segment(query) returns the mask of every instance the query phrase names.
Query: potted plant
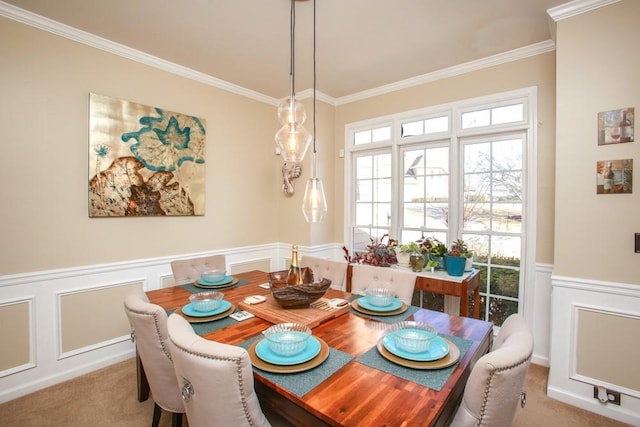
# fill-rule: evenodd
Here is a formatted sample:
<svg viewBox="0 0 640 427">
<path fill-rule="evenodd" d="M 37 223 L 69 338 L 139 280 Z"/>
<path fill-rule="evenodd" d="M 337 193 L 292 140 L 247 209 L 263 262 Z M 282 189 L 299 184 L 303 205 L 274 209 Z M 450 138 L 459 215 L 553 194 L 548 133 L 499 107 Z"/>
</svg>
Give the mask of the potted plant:
<svg viewBox="0 0 640 427">
<path fill-rule="evenodd" d="M 351 256 L 346 246 L 343 246 L 343 250 L 345 254 L 345 259 L 350 263 L 360 263 L 374 266 L 387 267 L 398 263 L 395 252 L 398 242 L 387 234 L 384 234 L 381 238 L 379 242 L 375 238 L 370 238 L 371 242 L 367 247 L 365 252 L 356 252 L 355 256 Z"/>
<path fill-rule="evenodd" d="M 416 241 L 405 244 L 400 244 L 396 251 L 396 256 L 399 265 L 406 267 L 410 267 L 410 260 L 412 253 L 416 252 L 419 253 L 421 249 Z"/>
<path fill-rule="evenodd" d="M 455 240 L 452 245 L 452 248 L 457 250 L 460 254 L 460 255 L 465 257 L 466 259 L 465 267 L 465 271 L 471 271 L 473 262 L 473 253 L 468 247 L 465 241 L 461 239 Z"/>
<path fill-rule="evenodd" d="M 445 256 L 447 273 L 452 276 L 462 276 L 466 268 L 468 249 L 465 242 L 461 238 L 452 243 L 446 255 Z"/>
</svg>

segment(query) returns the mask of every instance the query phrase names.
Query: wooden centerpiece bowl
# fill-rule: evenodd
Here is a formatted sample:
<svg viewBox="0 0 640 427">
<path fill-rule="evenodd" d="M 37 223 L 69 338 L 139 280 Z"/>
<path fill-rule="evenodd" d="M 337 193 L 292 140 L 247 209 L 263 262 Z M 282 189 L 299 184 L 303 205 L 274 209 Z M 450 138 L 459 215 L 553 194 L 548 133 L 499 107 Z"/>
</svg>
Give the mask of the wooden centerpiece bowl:
<svg viewBox="0 0 640 427">
<path fill-rule="evenodd" d="M 331 280 L 323 278 L 320 282 L 314 283 L 313 271 L 308 266 L 301 268 L 303 280 L 303 285 L 288 285 L 287 280 L 288 270 L 273 272 L 268 274 L 268 278 L 272 293 L 275 299 L 282 308 L 307 308 L 310 304 L 323 296 L 331 285 Z"/>
</svg>

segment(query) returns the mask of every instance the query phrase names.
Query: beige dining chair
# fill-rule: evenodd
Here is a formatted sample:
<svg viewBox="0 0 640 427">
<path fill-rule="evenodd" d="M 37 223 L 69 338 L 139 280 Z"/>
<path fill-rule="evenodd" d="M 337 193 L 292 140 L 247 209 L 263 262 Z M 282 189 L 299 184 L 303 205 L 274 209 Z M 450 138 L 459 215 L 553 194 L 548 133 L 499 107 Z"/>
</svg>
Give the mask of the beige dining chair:
<svg viewBox="0 0 640 427">
<path fill-rule="evenodd" d="M 313 272 L 315 282 L 319 282 L 324 278 L 331 280 L 331 288 L 341 290 L 345 290 L 345 282 L 348 265 L 347 261 L 338 261 L 309 256 L 304 256 L 300 263 L 300 267 L 309 267 Z"/>
<path fill-rule="evenodd" d="M 171 314 L 168 319 L 169 344 L 174 361 L 175 375 L 180 386 L 188 421 L 190 427 L 227 426 L 239 427 L 244 426 L 270 426 L 269 422 L 262 411 L 255 391 L 252 367 L 248 352 L 244 348 L 208 340 L 197 335 L 190 324 L 178 314 Z"/>
<path fill-rule="evenodd" d="M 144 369 L 154 403 L 154 411 L 152 421 L 152 427 L 157 427 L 163 410 L 172 413 L 172 427 L 178 427 L 182 426 L 182 415 L 185 411 L 179 387 L 174 372 L 172 358 L 167 343 L 168 339 L 167 324 L 167 314 L 163 308 L 155 304 L 151 304 L 142 289 L 139 288 L 126 296 L 124 302 L 124 308 L 132 329 L 132 336 L 136 344 L 137 351 Z"/>
<path fill-rule="evenodd" d="M 512 425 L 519 402 L 523 408 L 526 401 L 526 395 L 523 388 L 533 350 L 534 341 L 532 333 L 521 314 L 512 314 L 504 322 L 495 340 L 493 350 L 481 357 L 476 363 L 467 381 L 462 401 L 450 426 L 457 427 L 484 426 L 507 427 Z"/>
<path fill-rule="evenodd" d="M 175 285 L 181 285 L 193 283 L 199 279 L 204 271 L 215 269 L 226 269 L 226 259 L 225 255 L 211 255 L 213 256 L 200 257 L 171 261 L 171 267 L 174 278 Z"/>
<path fill-rule="evenodd" d="M 364 264 L 352 264 L 351 287 L 350 292 L 363 295 L 365 294 L 367 288 L 372 287 L 384 287 L 390 289 L 401 300 L 408 305 L 410 305 L 413 297 L 416 277 L 413 273 L 389 267 L 377 267 Z"/>
</svg>

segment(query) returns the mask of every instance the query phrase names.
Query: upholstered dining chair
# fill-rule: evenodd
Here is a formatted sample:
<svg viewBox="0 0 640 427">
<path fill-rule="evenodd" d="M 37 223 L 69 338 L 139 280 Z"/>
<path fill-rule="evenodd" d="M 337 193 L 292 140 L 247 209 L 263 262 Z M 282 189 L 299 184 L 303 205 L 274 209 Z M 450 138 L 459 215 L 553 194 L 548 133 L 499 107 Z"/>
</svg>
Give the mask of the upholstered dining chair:
<svg viewBox="0 0 640 427">
<path fill-rule="evenodd" d="M 254 381 L 251 363 L 248 353 L 244 348 L 207 340 L 195 334 L 194 330 L 186 320 L 177 314 L 171 314 L 168 319 L 169 342 L 174 361 L 175 375 L 180 386 L 188 421 L 190 427 L 227 426 L 239 427 L 244 426 L 270 426 L 269 422 L 262 411 L 254 387 Z"/>
<path fill-rule="evenodd" d="M 200 278 L 202 273 L 205 271 L 213 269 L 226 269 L 226 259 L 225 255 L 211 255 L 213 256 L 200 257 L 171 261 L 171 267 L 174 278 L 175 285 L 181 285 L 193 283 Z"/>
<path fill-rule="evenodd" d="M 300 263 L 300 267 L 310 267 L 314 274 L 314 280 L 317 282 L 324 278 L 331 280 L 331 285 L 329 287 L 340 290 L 344 290 L 345 286 L 345 281 L 348 264 L 346 261 L 338 261 L 309 256 L 304 256 Z"/>
<path fill-rule="evenodd" d="M 398 298 L 410 306 L 413 296 L 416 278 L 415 274 L 394 268 L 382 267 L 377 267 L 364 264 L 352 264 L 351 287 L 350 292 L 358 294 L 364 294 L 367 288 L 372 287 L 386 287 L 395 293 Z"/>
<path fill-rule="evenodd" d="M 489 426 L 494 427 L 511 426 L 513 422 L 518 403 L 524 407 L 526 400 L 523 388 L 531 358 L 534 344 L 532 332 L 521 315 L 512 313 L 504 322 L 494 342 L 493 349 L 477 361 L 467 381 L 462 401 L 451 424 L 452 427 Z"/>
<path fill-rule="evenodd" d="M 172 427 L 178 427 L 182 426 L 182 415 L 185 411 L 178 383 L 176 379 L 171 355 L 167 343 L 168 339 L 167 324 L 167 314 L 162 307 L 150 303 L 145 293 L 140 288 L 125 297 L 124 308 L 132 329 L 132 336 L 135 340 L 137 351 L 144 369 L 154 403 L 154 411 L 152 421 L 152 427 L 157 427 L 163 410 L 170 412 L 172 416 Z"/>
</svg>

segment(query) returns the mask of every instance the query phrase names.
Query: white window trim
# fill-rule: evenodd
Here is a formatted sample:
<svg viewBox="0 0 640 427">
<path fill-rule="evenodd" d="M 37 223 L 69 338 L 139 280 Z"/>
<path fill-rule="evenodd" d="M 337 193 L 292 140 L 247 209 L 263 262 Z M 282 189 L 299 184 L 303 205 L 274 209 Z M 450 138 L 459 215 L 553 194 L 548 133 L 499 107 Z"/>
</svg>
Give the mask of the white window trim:
<svg viewBox="0 0 640 427">
<path fill-rule="evenodd" d="M 413 143 L 446 139 L 456 140 L 460 137 L 472 136 L 503 131 L 524 130 L 527 140 L 525 156 L 526 184 L 524 189 L 526 200 L 526 215 L 522 227 L 526 230 L 523 234 L 525 257 L 521 274 L 524 278 L 521 282 L 524 289 L 520 289 L 518 311 L 532 322 L 535 285 L 535 276 L 537 217 L 537 87 L 530 87 L 521 89 L 393 114 L 352 123 L 345 125 L 345 150 L 344 165 L 346 182 L 344 197 L 345 214 L 343 228 L 344 244 L 349 248 L 353 247 L 351 225 L 354 219 L 353 185 L 355 178 L 353 159 L 355 153 L 391 146 L 391 152 L 394 159 L 392 166 L 392 187 L 398 189 L 398 176 L 400 146 L 409 145 Z M 508 105 L 523 100 L 525 122 L 496 125 L 463 130 L 459 121 L 462 112 L 472 111 L 481 108 L 489 108 Z M 401 138 L 401 123 L 442 115 L 448 111 L 450 115 L 450 131 L 441 133 Z M 385 126 L 392 125 L 392 142 L 366 144 L 355 146 L 352 141 L 354 132 Z M 392 233 L 398 233 L 400 203 L 397 198 L 400 193 L 396 190 L 392 201 L 394 220 L 391 227 Z M 458 144 L 452 144 L 451 158 L 459 156 Z M 455 182 L 459 180 L 458 166 L 450 171 L 450 176 L 456 177 Z M 451 188 L 451 197 L 457 197 L 458 190 Z M 452 216 L 451 221 L 457 220 Z"/>
</svg>

